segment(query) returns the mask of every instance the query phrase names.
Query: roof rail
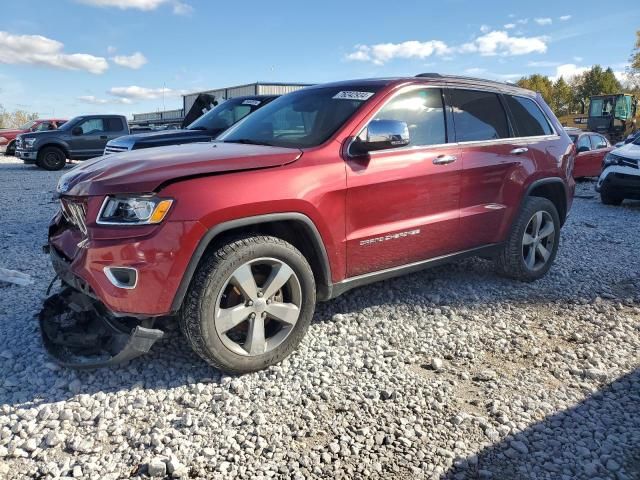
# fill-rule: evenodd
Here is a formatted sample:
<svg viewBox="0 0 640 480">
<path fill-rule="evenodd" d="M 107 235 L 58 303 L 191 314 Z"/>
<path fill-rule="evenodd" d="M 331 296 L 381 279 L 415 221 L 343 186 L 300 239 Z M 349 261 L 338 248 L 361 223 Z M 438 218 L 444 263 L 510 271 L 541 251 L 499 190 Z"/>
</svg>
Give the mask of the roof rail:
<svg viewBox="0 0 640 480">
<path fill-rule="evenodd" d="M 506 85 L 511 86 L 518 87 L 518 85 L 514 83 L 510 82 L 504 82 L 493 80 L 467 76 L 455 75 L 444 75 L 437 73 L 421 73 L 416 75 L 416 77 L 425 78 L 446 78 L 462 80 L 475 81 L 486 83 L 491 83 L 501 85 Z"/>
</svg>

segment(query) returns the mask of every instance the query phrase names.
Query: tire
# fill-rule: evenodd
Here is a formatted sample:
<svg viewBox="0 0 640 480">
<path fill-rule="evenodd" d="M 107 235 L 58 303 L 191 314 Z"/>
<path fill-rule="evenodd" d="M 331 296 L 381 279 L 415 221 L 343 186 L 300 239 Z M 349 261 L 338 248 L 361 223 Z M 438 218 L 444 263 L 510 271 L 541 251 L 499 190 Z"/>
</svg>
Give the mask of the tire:
<svg viewBox="0 0 640 480">
<path fill-rule="evenodd" d="M 45 147 L 38 152 L 37 161 L 37 165 L 42 168 L 49 171 L 54 171 L 63 169 L 66 164 L 66 157 L 64 152 L 60 148 L 54 147 Z"/>
<path fill-rule="evenodd" d="M 531 196 L 525 199 L 521 209 L 513 225 L 509 236 L 496 260 L 497 268 L 502 275 L 521 281 L 530 282 L 541 278 L 548 272 L 556 256 L 559 242 L 561 225 L 557 209 L 551 201 L 545 198 Z"/>
<path fill-rule="evenodd" d="M 618 196 L 614 195 L 611 194 L 604 190 L 602 190 L 600 194 L 601 198 L 601 202 L 605 205 L 620 206 L 622 203 L 624 199 Z"/>
<path fill-rule="evenodd" d="M 15 152 L 16 148 L 15 145 L 15 141 L 12 141 L 12 142 L 8 144 L 5 153 L 5 155 L 10 156 L 15 156 Z"/>
<path fill-rule="evenodd" d="M 195 352 L 212 366 L 232 374 L 240 374 L 260 370 L 279 362 L 295 350 L 307 331 L 315 309 L 316 291 L 313 273 L 306 259 L 295 247 L 281 239 L 269 236 L 243 236 L 230 241 L 204 257 L 194 275 L 179 315 L 180 328 Z M 281 318 L 288 317 L 286 323 L 271 313 L 277 313 Z"/>
</svg>

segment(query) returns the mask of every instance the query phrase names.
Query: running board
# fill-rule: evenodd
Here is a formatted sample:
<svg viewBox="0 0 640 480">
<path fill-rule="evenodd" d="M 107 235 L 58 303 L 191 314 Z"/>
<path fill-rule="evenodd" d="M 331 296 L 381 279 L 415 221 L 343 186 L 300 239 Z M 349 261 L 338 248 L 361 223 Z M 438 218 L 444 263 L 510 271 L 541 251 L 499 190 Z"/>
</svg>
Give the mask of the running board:
<svg viewBox="0 0 640 480">
<path fill-rule="evenodd" d="M 396 267 L 386 269 L 349 278 L 337 283 L 330 285 L 328 289 L 328 300 L 335 298 L 352 289 L 372 283 L 419 271 L 452 262 L 475 256 L 484 256 L 491 257 L 497 254 L 502 245 L 498 243 L 484 246 L 433 258 Z"/>
</svg>

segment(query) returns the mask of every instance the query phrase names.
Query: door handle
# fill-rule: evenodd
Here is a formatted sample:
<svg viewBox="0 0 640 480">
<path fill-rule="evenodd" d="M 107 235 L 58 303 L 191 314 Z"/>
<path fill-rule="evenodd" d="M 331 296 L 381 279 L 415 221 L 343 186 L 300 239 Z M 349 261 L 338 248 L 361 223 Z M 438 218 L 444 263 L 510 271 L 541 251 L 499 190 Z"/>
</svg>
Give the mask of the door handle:
<svg viewBox="0 0 640 480">
<path fill-rule="evenodd" d="M 100 136 L 100 140 L 101 139 L 105 140 L 108 139 L 108 136 Z"/>
<path fill-rule="evenodd" d="M 516 148 L 510 151 L 510 154 L 517 155 L 519 155 L 528 152 L 528 148 L 526 147 L 518 147 L 520 148 Z"/>
<path fill-rule="evenodd" d="M 457 157 L 452 155 L 440 155 L 433 160 L 433 164 L 436 165 L 446 165 L 455 162 L 457 159 Z"/>
</svg>

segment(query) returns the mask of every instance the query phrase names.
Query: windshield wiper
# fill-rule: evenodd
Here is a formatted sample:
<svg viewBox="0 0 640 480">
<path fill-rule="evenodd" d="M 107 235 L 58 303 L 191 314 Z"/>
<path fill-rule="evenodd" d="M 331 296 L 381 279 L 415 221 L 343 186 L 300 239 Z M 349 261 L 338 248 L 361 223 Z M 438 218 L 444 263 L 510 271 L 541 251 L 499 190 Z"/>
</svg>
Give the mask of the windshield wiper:
<svg viewBox="0 0 640 480">
<path fill-rule="evenodd" d="M 245 138 L 240 139 L 228 140 L 223 140 L 224 143 L 233 143 L 244 144 L 255 145 L 272 146 L 274 145 L 264 141 L 263 141 Z"/>
</svg>

